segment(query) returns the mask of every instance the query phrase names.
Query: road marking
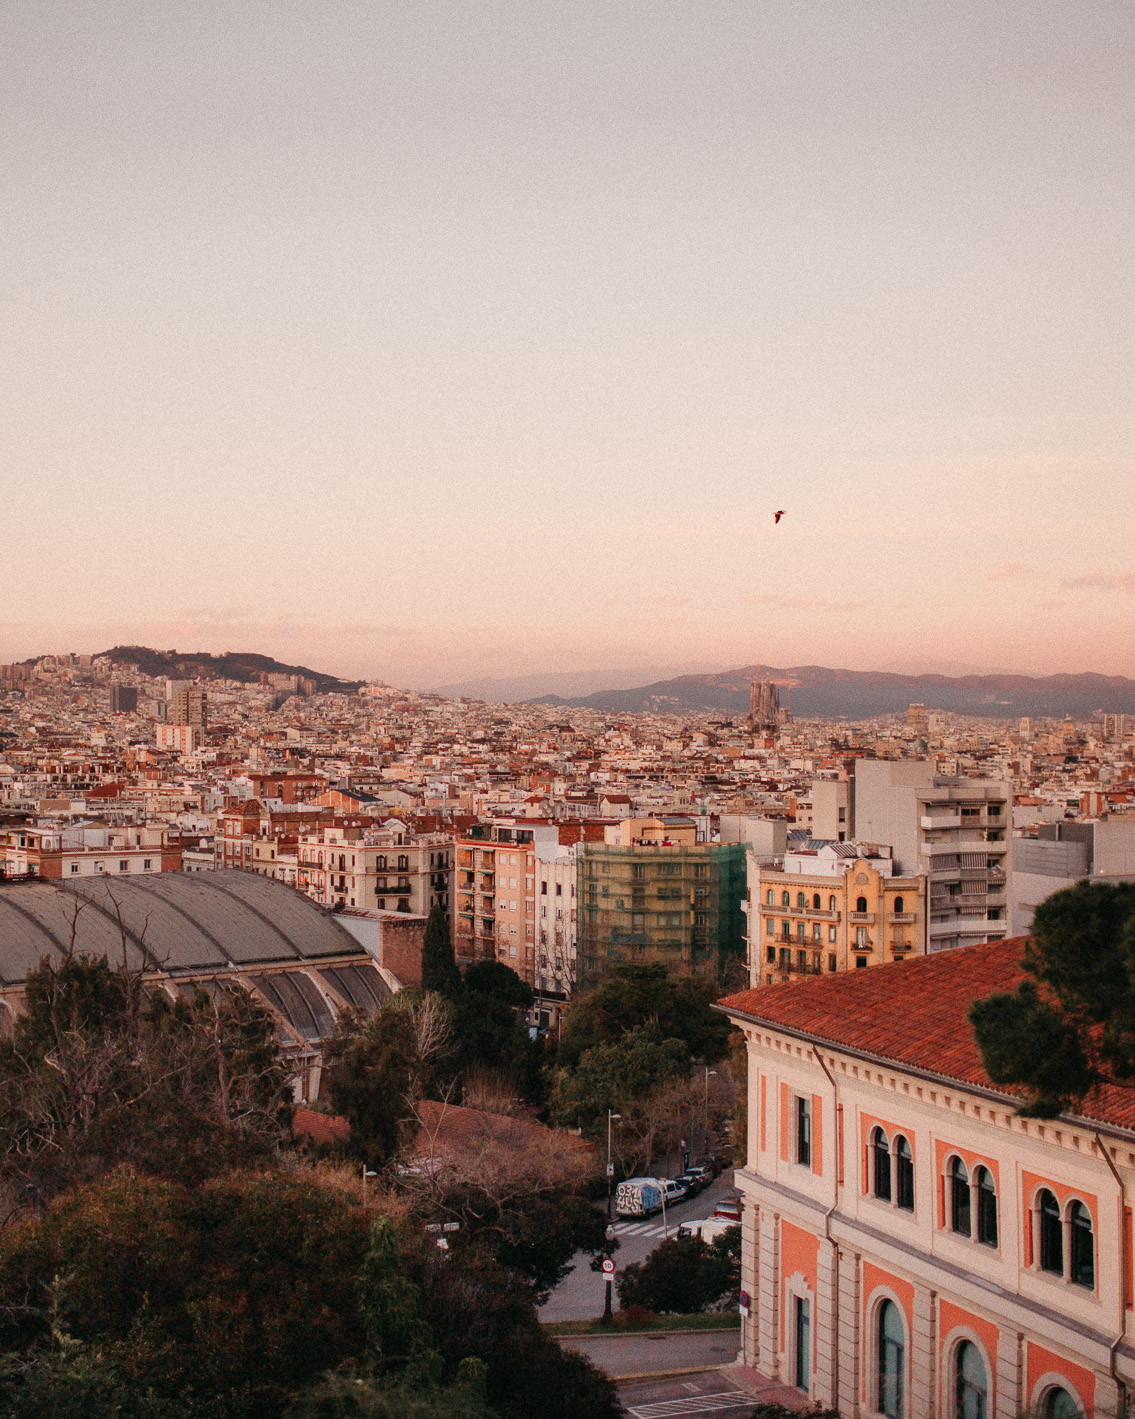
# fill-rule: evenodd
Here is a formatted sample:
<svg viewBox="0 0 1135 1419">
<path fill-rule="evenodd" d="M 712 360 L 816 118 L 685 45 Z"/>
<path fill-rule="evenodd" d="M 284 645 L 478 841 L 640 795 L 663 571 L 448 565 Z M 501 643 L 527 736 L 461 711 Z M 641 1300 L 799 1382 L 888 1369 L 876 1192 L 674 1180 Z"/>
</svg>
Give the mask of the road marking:
<svg viewBox="0 0 1135 1419">
<path fill-rule="evenodd" d="M 730 1391 L 713 1394 L 692 1395 L 687 1398 L 661 1401 L 630 1408 L 625 1412 L 634 1419 L 680 1419 L 682 1416 L 755 1406 L 755 1397 L 742 1391 Z"/>
</svg>

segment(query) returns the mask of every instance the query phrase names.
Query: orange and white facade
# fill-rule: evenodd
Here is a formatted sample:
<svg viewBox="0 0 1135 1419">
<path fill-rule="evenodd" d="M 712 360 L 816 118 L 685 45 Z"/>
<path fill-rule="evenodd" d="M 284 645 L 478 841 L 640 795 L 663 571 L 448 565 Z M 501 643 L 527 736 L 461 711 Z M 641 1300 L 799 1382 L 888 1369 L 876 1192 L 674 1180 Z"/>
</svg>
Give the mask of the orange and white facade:
<svg viewBox="0 0 1135 1419">
<path fill-rule="evenodd" d="M 1085 1116 L 1043 1121 L 1018 1117 L 1013 1096 L 994 1088 L 984 1074 L 966 1017 L 969 1001 L 1018 982 L 1021 941 L 1007 941 L 796 984 L 765 986 L 730 997 L 721 1006 L 745 1035 L 748 1053 L 748 1153 L 735 1178 L 743 1197 L 743 1363 L 850 1418 L 884 1415 L 891 1419 L 1014 1419 L 1025 1411 L 1052 1419 L 1119 1412 L 1122 1395 L 1135 1388 L 1135 1288 L 1133 1284 L 1132 1209 L 1135 1204 L 1135 1101 L 1126 1090 L 1100 1090 L 1084 1104 Z"/>
</svg>

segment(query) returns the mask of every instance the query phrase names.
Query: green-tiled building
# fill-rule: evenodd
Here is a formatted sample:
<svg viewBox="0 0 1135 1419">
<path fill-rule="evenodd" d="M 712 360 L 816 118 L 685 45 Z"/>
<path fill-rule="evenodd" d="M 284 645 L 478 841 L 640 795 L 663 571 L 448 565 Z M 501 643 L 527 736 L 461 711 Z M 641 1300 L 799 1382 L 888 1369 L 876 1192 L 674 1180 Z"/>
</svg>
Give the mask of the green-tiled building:
<svg viewBox="0 0 1135 1419">
<path fill-rule="evenodd" d="M 744 959 L 745 850 L 742 844 L 711 844 L 688 841 L 686 833 L 667 835 L 664 826 L 659 833 L 620 843 L 581 843 L 578 858 L 578 991 L 591 988 L 611 963 L 661 962 L 677 974 L 718 977 L 730 958 Z"/>
</svg>

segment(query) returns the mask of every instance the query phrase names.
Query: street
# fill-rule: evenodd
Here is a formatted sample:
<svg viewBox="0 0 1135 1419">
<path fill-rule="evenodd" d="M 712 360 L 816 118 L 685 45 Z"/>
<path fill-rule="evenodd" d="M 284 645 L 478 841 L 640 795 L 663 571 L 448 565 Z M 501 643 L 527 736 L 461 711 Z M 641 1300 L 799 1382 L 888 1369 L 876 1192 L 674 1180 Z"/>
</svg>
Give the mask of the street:
<svg viewBox="0 0 1135 1419">
<path fill-rule="evenodd" d="M 554 1291 L 539 1312 L 539 1318 L 546 1322 L 600 1318 L 604 1307 L 604 1282 L 602 1276 L 590 1270 L 590 1257 L 579 1252 L 573 1260 L 573 1269 Z M 629 1263 L 643 1261 L 664 1237 L 663 1218 L 661 1214 L 643 1221 L 614 1219 L 614 1225 L 619 1246 L 614 1255 L 619 1271 Z M 681 1222 L 711 1216 L 717 1201 L 734 1194 L 733 1169 L 726 1169 L 712 1185 L 698 1196 L 666 1209 L 666 1234 L 674 1237 Z M 617 1295 L 613 1295 L 613 1305 L 617 1306 Z"/>
<path fill-rule="evenodd" d="M 565 1336 L 560 1338 L 561 1347 L 582 1353 L 598 1367 L 615 1379 L 632 1376 L 642 1377 L 653 1373 L 668 1374 L 679 1371 L 715 1370 L 736 1361 L 740 1344 L 740 1327 L 723 1330 L 677 1332 L 673 1331 L 604 1334 L 592 1336 Z"/>
</svg>

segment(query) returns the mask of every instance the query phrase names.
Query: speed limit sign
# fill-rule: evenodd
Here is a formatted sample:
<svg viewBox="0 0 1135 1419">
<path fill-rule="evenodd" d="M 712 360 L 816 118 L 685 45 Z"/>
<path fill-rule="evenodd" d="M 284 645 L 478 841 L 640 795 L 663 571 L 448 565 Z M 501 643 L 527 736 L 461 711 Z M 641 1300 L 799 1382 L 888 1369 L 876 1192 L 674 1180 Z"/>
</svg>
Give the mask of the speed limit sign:
<svg viewBox="0 0 1135 1419">
<path fill-rule="evenodd" d="M 614 1259 L 610 1257 L 605 1257 L 602 1262 L 602 1271 L 604 1275 L 610 1275 L 614 1274 L 616 1267 Z"/>
</svg>

